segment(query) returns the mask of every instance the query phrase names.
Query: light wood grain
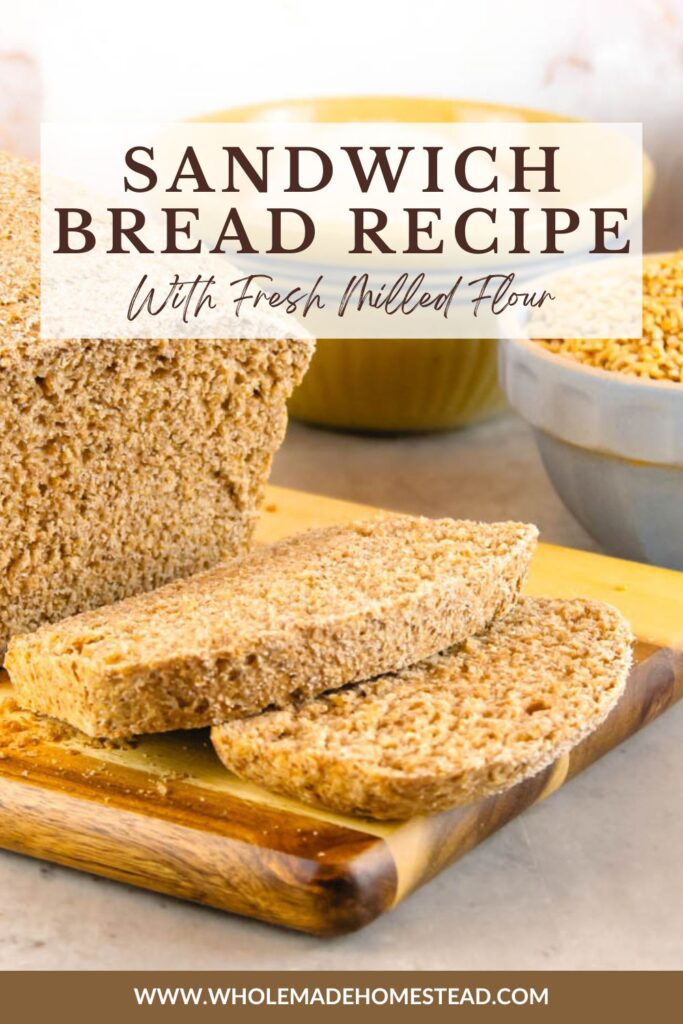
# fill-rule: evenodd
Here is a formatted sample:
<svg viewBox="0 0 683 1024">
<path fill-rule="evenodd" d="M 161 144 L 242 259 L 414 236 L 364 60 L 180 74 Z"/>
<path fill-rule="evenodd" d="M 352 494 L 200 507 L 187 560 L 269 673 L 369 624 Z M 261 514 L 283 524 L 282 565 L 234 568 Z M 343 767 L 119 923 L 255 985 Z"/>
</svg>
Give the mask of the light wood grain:
<svg viewBox="0 0 683 1024">
<path fill-rule="evenodd" d="M 623 608 L 639 637 L 637 663 L 620 704 L 600 729 L 552 767 L 507 792 L 470 806 L 403 823 L 377 823 L 316 811 L 237 780 L 221 767 L 203 731 L 145 738 L 134 748 L 98 747 L 73 732 L 57 737 L 49 727 L 14 707 L 9 682 L 0 683 L 0 846 L 146 888 L 321 935 L 339 934 L 360 927 L 388 909 L 534 802 L 548 797 L 559 786 L 666 709 L 683 694 L 683 659 L 680 626 L 683 621 L 683 575 L 559 548 L 540 547 L 529 588 L 534 594 L 602 596 Z M 257 534 L 262 542 L 306 528 L 375 513 L 367 508 L 272 487 Z"/>
</svg>

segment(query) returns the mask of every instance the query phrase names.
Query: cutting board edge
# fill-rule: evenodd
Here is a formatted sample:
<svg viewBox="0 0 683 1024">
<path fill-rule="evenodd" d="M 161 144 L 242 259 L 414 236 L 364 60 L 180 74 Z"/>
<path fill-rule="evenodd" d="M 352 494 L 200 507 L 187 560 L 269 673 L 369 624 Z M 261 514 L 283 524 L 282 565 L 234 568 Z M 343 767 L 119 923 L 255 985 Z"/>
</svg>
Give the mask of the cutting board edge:
<svg viewBox="0 0 683 1024">
<path fill-rule="evenodd" d="M 267 846 L 257 847 L 239 838 L 141 812 L 137 810 L 42 784 L 26 776 L 20 763 L 17 771 L 0 768 L 0 846 L 4 849 L 155 892 L 322 937 L 332 937 L 356 931 L 395 906 L 398 883 L 396 862 L 386 838 L 356 829 L 347 844 L 330 847 L 332 855 L 323 860 Z M 264 808 L 254 804 L 254 813 L 259 815 Z M 310 826 L 320 825 L 318 819 L 310 818 Z"/>
</svg>

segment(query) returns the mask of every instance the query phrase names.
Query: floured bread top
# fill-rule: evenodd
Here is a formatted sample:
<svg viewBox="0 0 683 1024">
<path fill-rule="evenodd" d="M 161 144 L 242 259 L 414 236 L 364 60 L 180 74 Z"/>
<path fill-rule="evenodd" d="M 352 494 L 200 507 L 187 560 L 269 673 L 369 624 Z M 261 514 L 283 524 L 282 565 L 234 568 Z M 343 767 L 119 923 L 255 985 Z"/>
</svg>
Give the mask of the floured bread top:
<svg viewBox="0 0 683 1024">
<path fill-rule="evenodd" d="M 54 656 L 77 655 L 83 663 L 108 662 L 120 670 L 128 659 L 150 663 L 176 652 L 180 655 L 206 657 L 219 647 L 222 653 L 230 649 L 232 639 L 252 633 L 262 636 L 299 624 L 310 630 L 333 619 L 357 615 L 404 599 L 410 602 L 435 583 L 442 585 L 450 578 L 457 585 L 502 574 L 513 556 L 528 564 L 537 536 L 536 527 L 517 523 L 487 524 L 461 521 L 392 516 L 307 532 L 260 549 L 208 571 L 114 605 L 83 614 L 37 631 L 22 639 L 31 648 Z"/>
</svg>

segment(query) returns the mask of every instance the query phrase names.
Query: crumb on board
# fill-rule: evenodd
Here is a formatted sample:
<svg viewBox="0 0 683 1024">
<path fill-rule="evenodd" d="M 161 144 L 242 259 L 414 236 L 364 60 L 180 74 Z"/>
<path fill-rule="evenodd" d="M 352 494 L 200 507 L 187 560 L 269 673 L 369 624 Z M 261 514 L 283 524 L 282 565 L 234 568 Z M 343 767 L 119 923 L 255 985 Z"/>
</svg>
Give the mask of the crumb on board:
<svg viewBox="0 0 683 1024">
<path fill-rule="evenodd" d="M 102 786 L 112 782 L 118 795 L 148 798 L 152 794 L 161 801 L 173 797 L 173 784 L 192 778 L 188 772 L 176 769 L 160 769 L 153 756 L 142 750 L 137 755 L 151 767 L 146 772 L 142 768 L 140 785 L 122 785 L 123 778 L 117 770 L 117 764 L 95 759 L 97 755 L 107 751 L 115 752 L 133 750 L 138 744 L 137 739 L 95 739 L 64 722 L 20 708 L 16 700 L 9 696 L 0 700 L 0 762 L 13 758 L 25 764 L 28 760 L 38 768 L 49 768 L 51 772 L 60 775 L 71 774 L 69 760 L 73 763 L 75 773 L 85 781 L 97 781 L 100 800 L 108 804 L 112 798 L 103 794 Z M 24 767 L 20 773 L 23 778 L 31 778 L 32 770 Z M 187 743 L 182 743 L 181 750 L 189 750 Z M 205 803 L 205 797 L 198 797 L 201 802 Z M 84 756 L 88 761 L 77 761 Z"/>
<path fill-rule="evenodd" d="M 8 697 L 0 702 L 0 750 L 5 756 L 12 751 L 26 753 L 46 743 L 63 745 L 76 744 L 80 750 L 95 749 L 129 749 L 135 745 L 135 740 L 111 740 L 91 738 L 68 724 L 53 718 L 37 714 L 21 708 L 14 698 Z M 70 747 L 70 751 L 77 752 L 74 747 Z"/>
<path fill-rule="evenodd" d="M 0 762 L 13 756 L 23 759 L 29 758 L 60 773 L 65 772 L 64 753 L 73 758 L 104 750 L 127 750 L 136 746 L 136 740 L 104 740 L 91 738 L 68 724 L 21 708 L 14 698 L 0 699 Z M 151 781 L 157 795 L 163 798 L 169 794 L 171 783 L 189 778 L 188 772 L 169 771 Z M 81 766 L 79 774 L 83 779 L 90 780 L 113 776 L 110 768 L 105 761 L 96 761 L 91 759 L 86 766 Z M 59 757 L 50 757 L 49 746 L 60 748 Z M 23 769 L 21 775 L 27 779 L 30 775 L 29 769 Z M 127 787 L 125 793 L 132 794 L 137 791 Z M 149 787 L 141 787 L 137 792 L 141 792 Z M 153 760 L 143 753 L 145 760 Z"/>
</svg>

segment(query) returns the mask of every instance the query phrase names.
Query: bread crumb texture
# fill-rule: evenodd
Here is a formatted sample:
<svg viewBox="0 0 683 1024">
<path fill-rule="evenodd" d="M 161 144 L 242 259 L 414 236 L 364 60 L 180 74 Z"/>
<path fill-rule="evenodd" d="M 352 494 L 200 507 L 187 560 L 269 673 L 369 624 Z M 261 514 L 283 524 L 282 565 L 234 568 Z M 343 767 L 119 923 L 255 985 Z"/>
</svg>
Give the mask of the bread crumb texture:
<svg viewBox="0 0 683 1024">
<path fill-rule="evenodd" d="M 40 302 L 39 175 L 36 165 L 0 153 L 0 437 L 0 657 L 10 635 L 153 588 L 175 578 L 197 572 L 245 549 L 249 542 L 273 455 L 285 434 L 287 398 L 304 373 L 312 352 L 311 342 L 284 340 L 42 340 L 39 335 Z"/>
<path fill-rule="evenodd" d="M 617 609 L 592 601 L 523 598 L 507 617 L 497 620 L 490 630 L 416 666 L 322 696 L 305 703 L 213 728 L 214 747 L 226 766 L 241 777 L 273 791 L 340 812 L 384 819 L 401 819 L 475 801 L 506 788 L 544 768 L 588 734 L 605 718 L 623 690 L 630 666 L 632 640 L 629 628 Z"/>
<path fill-rule="evenodd" d="M 525 579 L 538 534 L 535 527 L 517 523 L 487 524 L 394 515 L 303 533 L 232 560 L 213 569 L 112 606 L 85 613 L 12 640 L 5 660 L 18 702 L 33 710 L 65 720 L 90 735 L 114 737 L 215 724 L 406 666 L 474 634 L 512 607 Z"/>
</svg>

